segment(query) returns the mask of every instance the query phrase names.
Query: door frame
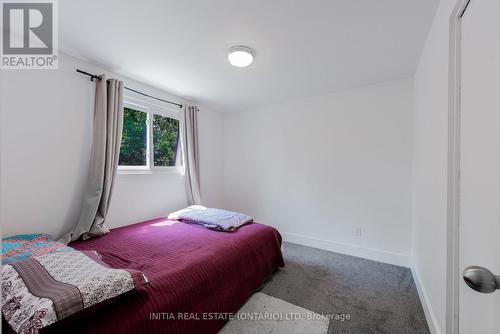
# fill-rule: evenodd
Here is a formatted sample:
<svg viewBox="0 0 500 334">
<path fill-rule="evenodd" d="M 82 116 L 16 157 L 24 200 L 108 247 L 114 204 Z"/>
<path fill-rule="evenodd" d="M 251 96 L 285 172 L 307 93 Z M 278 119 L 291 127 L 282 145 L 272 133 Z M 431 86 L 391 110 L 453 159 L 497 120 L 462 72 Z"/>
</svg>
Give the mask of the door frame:
<svg viewBox="0 0 500 334">
<path fill-rule="evenodd" d="M 446 334 L 459 334 L 459 288 L 461 283 L 460 252 L 459 207 L 460 201 L 460 134 L 461 122 L 460 118 L 461 104 L 461 19 L 471 0 L 457 0 L 450 18 L 449 68 L 449 101 L 448 124 L 448 156 L 447 169 L 448 173 L 447 188 L 447 264 L 446 319 Z"/>
</svg>

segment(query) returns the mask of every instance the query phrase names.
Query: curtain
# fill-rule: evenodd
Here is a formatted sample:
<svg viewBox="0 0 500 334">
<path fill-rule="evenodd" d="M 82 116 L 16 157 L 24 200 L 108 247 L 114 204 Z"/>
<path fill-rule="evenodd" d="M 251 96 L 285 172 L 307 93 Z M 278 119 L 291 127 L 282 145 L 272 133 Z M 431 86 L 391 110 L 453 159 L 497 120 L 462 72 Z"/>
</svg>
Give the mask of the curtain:
<svg viewBox="0 0 500 334">
<path fill-rule="evenodd" d="M 199 168 L 198 117 L 198 108 L 194 106 L 186 106 L 184 112 L 184 121 L 183 142 L 185 158 L 185 169 L 186 173 L 185 176 L 187 200 L 189 205 L 201 204 Z"/>
<path fill-rule="evenodd" d="M 105 234 L 110 232 L 104 225 L 111 199 L 114 181 L 116 175 L 120 150 L 123 121 L 123 82 L 115 79 L 106 80 L 105 75 L 101 75 L 101 80 L 96 80 L 94 119 L 90 165 L 86 189 L 83 200 L 82 209 L 78 223 L 71 236 L 71 240 L 87 239 Z"/>
</svg>

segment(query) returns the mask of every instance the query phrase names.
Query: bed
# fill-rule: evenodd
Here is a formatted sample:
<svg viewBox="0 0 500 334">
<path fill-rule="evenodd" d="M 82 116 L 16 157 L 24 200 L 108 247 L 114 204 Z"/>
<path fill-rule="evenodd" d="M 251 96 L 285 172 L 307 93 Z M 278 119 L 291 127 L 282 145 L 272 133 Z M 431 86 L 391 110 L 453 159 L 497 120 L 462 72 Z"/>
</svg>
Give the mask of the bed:
<svg viewBox="0 0 500 334">
<path fill-rule="evenodd" d="M 138 269 L 146 275 L 150 284 L 128 293 L 104 305 L 100 305 L 80 312 L 42 330 L 42 333 L 66 332 L 91 333 L 216 333 L 222 328 L 226 321 L 224 313 L 236 312 L 255 291 L 259 289 L 276 268 L 284 266 L 281 250 L 281 237 L 278 231 L 272 227 L 256 223 L 248 224 L 231 233 L 219 232 L 188 224 L 164 219 L 150 221 L 114 229 L 108 234 L 99 238 L 78 242 L 74 242 L 69 245 L 79 250 L 96 250 L 101 254 L 104 261 L 112 267 Z"/>
</svg>

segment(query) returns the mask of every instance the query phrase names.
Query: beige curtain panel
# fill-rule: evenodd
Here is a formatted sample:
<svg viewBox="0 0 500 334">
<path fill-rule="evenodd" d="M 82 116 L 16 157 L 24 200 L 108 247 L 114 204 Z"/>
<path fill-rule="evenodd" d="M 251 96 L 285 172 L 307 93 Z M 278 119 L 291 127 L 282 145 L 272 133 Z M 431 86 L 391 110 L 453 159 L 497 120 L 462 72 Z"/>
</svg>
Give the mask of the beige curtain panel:
<svg viewBox="0 0 500 334">
<path fill-rule="evenodd" d="M 124 86 L 123 82 L 115 79 L 106 79 L 105 75 L 101 75 L 101 80 L 96 80 L 96 85 L 94 119 L 91 154 L 87 185 L 83 200 L 81 214 L 78 223 L 71 236 L 71 240 L 87 239 L 105 234 L 110 231 L 104 225 L 112 195 L 114 181 L 117 171 L 120 150 L 123 120 L 123 92 Z"/>
<path fill-rule="evenodd" d="M 184 112 L 184 121 L 183 142 L 185 158 L 185 180 L 188 205 L 201 204 L 200 184 L 199 167 L 199 156 L 198 123 L 198 108 L 194 106 L 186 106 Z"/>
</svg>

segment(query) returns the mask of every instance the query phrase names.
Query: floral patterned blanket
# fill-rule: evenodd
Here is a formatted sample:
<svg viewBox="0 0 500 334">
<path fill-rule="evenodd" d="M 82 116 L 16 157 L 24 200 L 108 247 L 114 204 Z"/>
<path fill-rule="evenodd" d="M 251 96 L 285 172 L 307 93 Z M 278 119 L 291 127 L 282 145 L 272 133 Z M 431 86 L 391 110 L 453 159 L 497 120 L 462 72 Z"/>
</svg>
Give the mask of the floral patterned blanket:
<svg viewBox="0 0 500 334">
<path fill-rule="evenodd" d="M 147 283 L 147 279 L 140 271 L 127 269 L 112 269 L 103 262 L 97 252 L 91 251 L 64 250 L 60 249 L 24 260 L 2 265 L 0 276 L 1 282 L 2 304 L 2 312 L 5 319 L 17 333 L 36 333 L 41 329 L 76 312 L 134 289 Z"/>
<path fill-rule="evenodd" d="M 50 236 L 45 234 L 26 234 L 24 235 L 17 235 L 12 237 L 2 238 L 2 264 L 9 264 L 15 262 L 24 260 L 28 258 L 42 255 L 58 249 L 61 250 L 74 250 L 61 243 L 51 240 Z"/>
</svg>

